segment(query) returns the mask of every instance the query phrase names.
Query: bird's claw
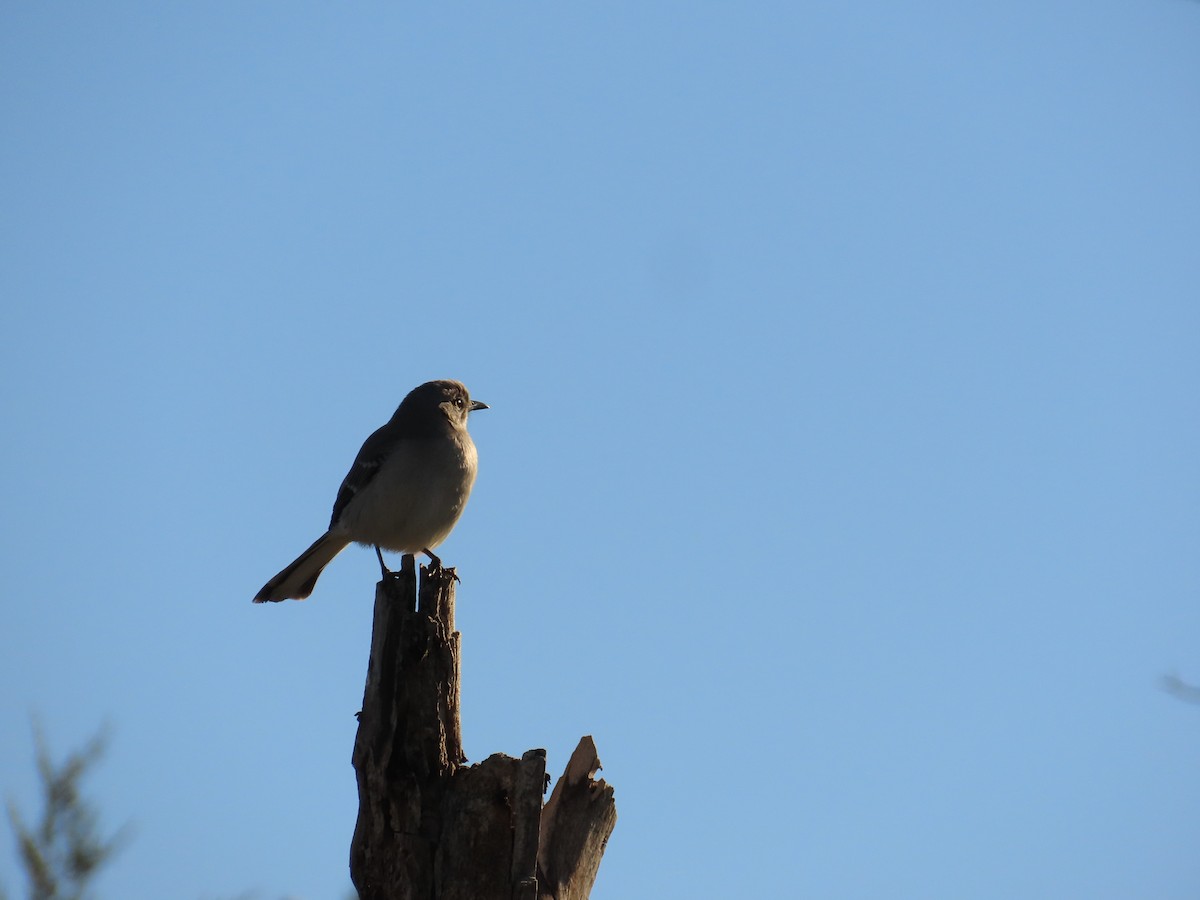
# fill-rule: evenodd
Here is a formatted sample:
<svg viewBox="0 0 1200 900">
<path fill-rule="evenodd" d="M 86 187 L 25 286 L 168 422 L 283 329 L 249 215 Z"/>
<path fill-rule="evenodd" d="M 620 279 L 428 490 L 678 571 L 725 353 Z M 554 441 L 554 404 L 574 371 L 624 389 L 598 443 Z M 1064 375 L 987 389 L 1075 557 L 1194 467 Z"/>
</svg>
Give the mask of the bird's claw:
<svg viewBox="0 0 1200 900">
<path fill-rule="evenodd" d="M 428 549 L 423 549 L 423 553 L 427 555 L 431 561 L 426 570 L 431 575 L 440 573 L 446 571 L 455 582 L 461 583 L 461 579 L 458 576 L 454 568 L 448 568 L 444 567 L 440 558 L 434 554 Z"/>
<path fill-rule="evenodd" d="M 439 561 L 430 564 L 429 566 L 425 567 L 425 571 L 428 576 L 439 576 L 444 574 L 449 576 L 455 583 L 462 583 L 455 569 L 451 567 L 444 567 Z"/>
</svg>

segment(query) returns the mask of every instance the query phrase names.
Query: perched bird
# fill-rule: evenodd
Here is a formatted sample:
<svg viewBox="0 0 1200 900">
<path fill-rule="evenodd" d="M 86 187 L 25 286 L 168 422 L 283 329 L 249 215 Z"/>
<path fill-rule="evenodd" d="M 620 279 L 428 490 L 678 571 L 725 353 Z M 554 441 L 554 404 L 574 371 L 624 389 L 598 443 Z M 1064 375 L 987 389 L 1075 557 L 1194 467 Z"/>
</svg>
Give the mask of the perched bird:
<svg viewBox="0 0 1200 900">
<path fill-rule="evenodd" d="M 422 384 L 405 397 L 390 420 L 366 439 L 338 492 L 328 531 L 262 588 L 254 598 L 254 603 L 308 598 L 323 568 L 351 542 L 374 546 L 385 574 L 381 548 L 403 553 L 426 553 L 437 567 L 441 562 L 431 551 L 447 538 L 464 510 L 476 477 L 478 454 L 467 429 L 469 412 L 489 407 L 470 398 L 467 388 L 459 381 L 441 380 Z"/>
</svg>

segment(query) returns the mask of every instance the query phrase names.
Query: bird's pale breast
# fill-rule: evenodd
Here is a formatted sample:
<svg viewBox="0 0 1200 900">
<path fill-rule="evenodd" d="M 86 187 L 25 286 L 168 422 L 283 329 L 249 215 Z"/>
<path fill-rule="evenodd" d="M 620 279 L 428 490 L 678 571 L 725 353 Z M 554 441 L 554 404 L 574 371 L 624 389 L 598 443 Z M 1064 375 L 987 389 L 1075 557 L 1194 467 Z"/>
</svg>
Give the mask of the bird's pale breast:
<svg viewBox="0 0 1200 900">
<path fill-rule="evenodd" d="M 415 553 L 436 547 L 448 536 L 464 509 L 475 479 L 477 464 L 476 448 L 464 428 L 447 435 L 429 439 L 404 441 L 387 457 L 369 490 L 364 490 L 348 504 L 339 522 L 349 539 L 364 544 L 376 544 L 393 552 Z"/>
</svg>

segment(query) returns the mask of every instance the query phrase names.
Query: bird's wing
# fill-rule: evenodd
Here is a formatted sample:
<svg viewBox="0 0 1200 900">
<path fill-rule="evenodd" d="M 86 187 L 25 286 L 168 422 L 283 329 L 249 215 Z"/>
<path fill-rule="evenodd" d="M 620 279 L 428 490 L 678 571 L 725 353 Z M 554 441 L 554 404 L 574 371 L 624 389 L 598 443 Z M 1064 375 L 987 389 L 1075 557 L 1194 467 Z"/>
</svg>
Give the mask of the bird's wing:
<svg viewBox="0 0 1200 900">
<path fill-rule="evenodd" d="M 334 528 L 346 507 L 358 492 L 362 490 L 377 474 L 383 462 L 393 449 L 396 442 L 396 431 L 385 425 L 369 436 L 362 446 L 351 468 L 345 477 L 339 489 L 332 512 L 330 528 Z"/>
</svg>

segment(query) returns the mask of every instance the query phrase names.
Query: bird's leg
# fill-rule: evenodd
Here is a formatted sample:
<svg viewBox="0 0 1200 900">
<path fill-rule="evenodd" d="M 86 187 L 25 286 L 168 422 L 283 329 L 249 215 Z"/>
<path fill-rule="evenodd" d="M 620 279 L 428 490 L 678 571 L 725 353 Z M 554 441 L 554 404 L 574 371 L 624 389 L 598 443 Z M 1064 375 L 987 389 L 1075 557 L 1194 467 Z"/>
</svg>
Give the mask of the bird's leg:
<svg viewBox="0 0 1200 900">
<path fill-rule="evenodd" d="M 423 548 L 422 552 L 430 558 L 431 564 L 428 571 L 432 573 L 437 572 L 443 569 L 442 560 L 427 548 Z M 460 580 L 454 570 L 450 569 L 449 571 L 454 581 L 459 582 Z"/>
<path fill-rule="evenodd" d="M 394 574 L 387 567 L 382 556 L 380 545 L 373 545 L 375 550 L 380 564 L 383 580 Z"/>
</svg>

